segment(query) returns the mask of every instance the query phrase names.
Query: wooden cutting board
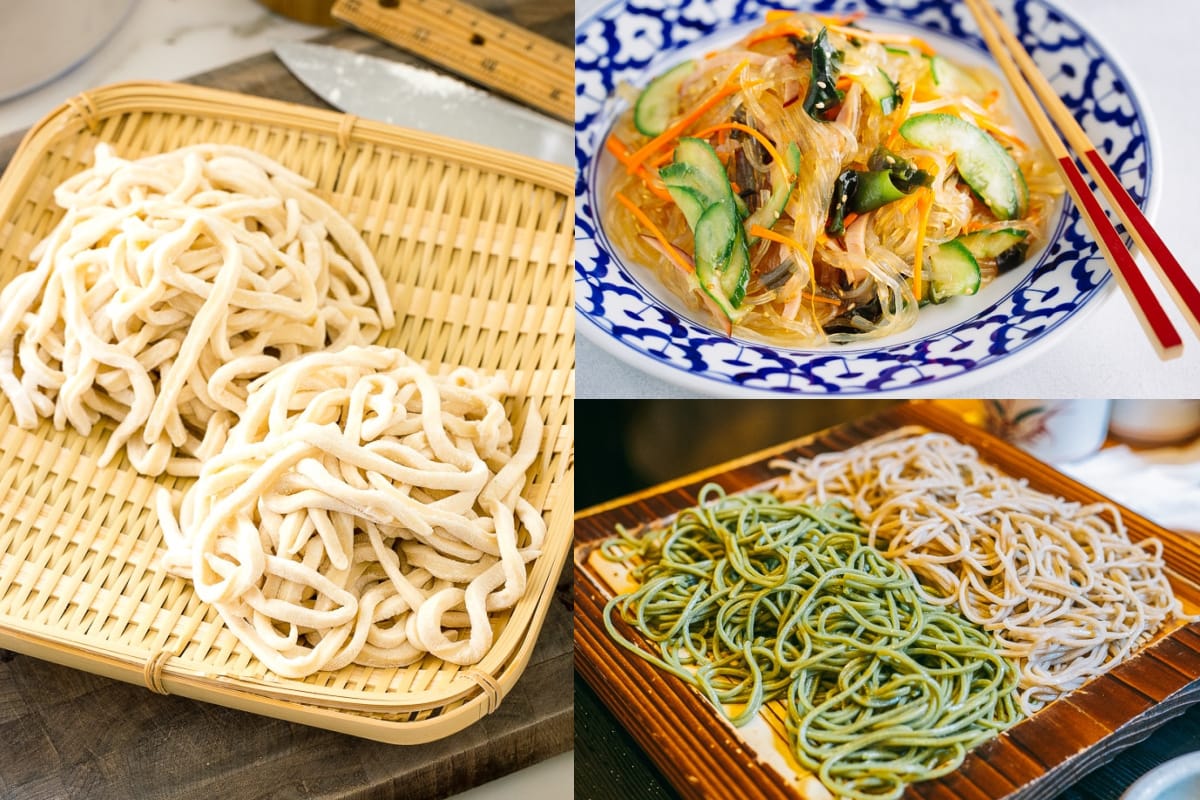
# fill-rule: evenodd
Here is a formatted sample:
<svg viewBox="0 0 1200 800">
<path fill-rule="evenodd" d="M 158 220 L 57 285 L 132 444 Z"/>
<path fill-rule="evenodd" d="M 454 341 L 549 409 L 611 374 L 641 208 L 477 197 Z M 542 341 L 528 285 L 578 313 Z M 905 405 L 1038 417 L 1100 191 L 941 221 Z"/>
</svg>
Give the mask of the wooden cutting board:
<svg viewBox="0 0 1200 800">
<path fill-rule="evenodd" d="M 573 738 L 571 575 L 568 564 L 526 672 L 495 713 L 453 737 L 425 745 L 399 748 L 181 698 L 158 696 L 142 688 L 0 650 L 0 783 L 0 796 L 36 800 L 65 797 L 112 798 L 312 797 L 323 798 L 403 797 L 412 800 L 431 800 L 452 795 L 571 749 Z M 323 107 L 328 107 L 298 82 L 272 54 L 264 54 L 191 78 L 190 83 Z M 559 0 L 482 0 L 478 5 L 560 42 L 571 42 L 574 5 Z M 397 60 L 417 62 L 384 44 L 351 31 L 333 31 L 314 41 Z M 9 163 L 23 132 L 0 137 L 0 169 Z"/>
</svg>

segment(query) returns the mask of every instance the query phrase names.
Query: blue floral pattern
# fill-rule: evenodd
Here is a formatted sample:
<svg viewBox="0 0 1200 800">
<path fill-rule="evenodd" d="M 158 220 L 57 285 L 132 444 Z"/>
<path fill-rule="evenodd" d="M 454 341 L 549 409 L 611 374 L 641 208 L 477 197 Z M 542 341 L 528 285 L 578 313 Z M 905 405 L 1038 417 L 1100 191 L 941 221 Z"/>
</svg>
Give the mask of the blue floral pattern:
<svg viewBox="0 0 1200 800">
<path fill-rule="evenodd" d="M 625 266 L 605 237 L 599 223 L 597 167 L 605 136 L 622 108 L 610 99 L 619 82 L 643 83 L 651 63 L 664 64 L 664 54 L 692 45 L 724 29 L 757 21 L 776 4 L 767 0 L 615 0 L 576 26 L 576 313 L 628 350 L 626 357 L 659 372 L 664 368 L 713 381 L 716 392 L 743 388 L 795 395 L 845 395 L 923 387 L 993 365 L 1051 334 L 1097 297 L 1112 277 L 1076 208 L 1067 200 L 1040 256 L 1011 291 L 970 317 L 931 334 L 902 342 L 809 349 L 780 348 L 730 338 L 680 314 L 645 288 Z M 1000 0 L 998 8 L 1141 207 L 1150 194 L 1152 167 L 1145 117 L 1119 68 L 1078 24 L 1044 0 Z M 959 0 L 816 0 L 801 4 L 804 10 L 839 13 L 858 10 L 923 28 L 986 52 L 969 11 Z"/>
</svg>

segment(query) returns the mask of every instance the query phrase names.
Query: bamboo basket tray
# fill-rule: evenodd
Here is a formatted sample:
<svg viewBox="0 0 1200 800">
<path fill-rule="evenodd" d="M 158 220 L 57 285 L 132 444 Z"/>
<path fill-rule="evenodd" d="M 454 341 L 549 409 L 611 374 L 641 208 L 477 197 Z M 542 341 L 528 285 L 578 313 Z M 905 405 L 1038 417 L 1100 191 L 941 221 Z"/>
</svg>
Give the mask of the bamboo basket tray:
<svg viewBox="0 0 1200 800">
<path fill-rule="evenodd" d="M 663 525 L 677 512 L 695 504 L 700 487 L 713 480 L 732 493 L 764 486 L 781 475 L 768 465 L 774 458 L 808 458 L 826 451 L 840 451 L 906 424 L 946 433 L 978 450 L 980 459 L 1027 481 L 1034 489 L 1085 503 L 1111 501 L 932 403 L 911 404 L 733 461 L 578 513 L 575 528 L 575 664 L 578 671 L 684 798 L 738 797 L 747 800 L 798 800 L 827 794 L 792 761 L 786 736 L 775 724 L 734 728 L 697 690 L 626 651 L 607 634 L 602 611 L 622 577 L 596 554 L 600 544 L 614 536 L 617 524 L 631 531 Z M 959 768 L 943 777 L 909 785 L 903 798 L 937 800 L 1049 800 L 1098 766 L 1200 700 L 1200 622 L 1174 623 L 1120 664 L 970 751 Z M 1200 547 L 1186 537 L 1159 527 L 1123 507 L 1120 511 L 1131 539 L 1160 538 L 1170 581 L 1187 614 L 1200 610 Z M 646 638 L 622 620 L 614 621 L 623 634 L 647 648 Z"/>
<path fill-rule="evenodd" d="M 548 520 L 546 547 L 531 569 L 527 593 L 513 609 L 495 620 L 496 642 L 482 662 L 466 669 L 430 657 L 398 670 L 352 666 L 294 681 L 269 673 L 194 594 L 189 582 L 165 574 L 157 565 L 164 547 L 150 495 L 161 484 L 181 493 L 189 479 L 140 477 L 124 458 L 103 469 L 96 465 L 110 427 L 100 427 L 87 437 L 43 423 L 33 432 L 17 428 L 10 405 L 0 396 L 0 646 L 172 693 L 385 741 L 414 744 L 452 734 L 494 710 L 522 673 L 537 638 L 571 541 L 574 364 L 571 265 L 571 172 L 564 167 L 326 111 L 230 93 L 164 83 L 125 83 L 102 88 L 70 100 L 30 131 L 0 182 L 0 286 L 30 267 L 29 253 L 62 216 L 51 195 L 55 186 L 90 163 L 95 144 L 107 141 L 124 157 L 138 157 L 200 142 L 234 143 L 258 150 L 317 183 L 316 190 L 362 231 L 389 284 L 399 322 L 380 342 L 401 348 L 434 372 L 461 365 L 506 375 L 515 390 L 506 410 L 517 420 L 533 402 L 546 422 L 541 456 L 531 469 L 525 495 Z"/>
</svg>

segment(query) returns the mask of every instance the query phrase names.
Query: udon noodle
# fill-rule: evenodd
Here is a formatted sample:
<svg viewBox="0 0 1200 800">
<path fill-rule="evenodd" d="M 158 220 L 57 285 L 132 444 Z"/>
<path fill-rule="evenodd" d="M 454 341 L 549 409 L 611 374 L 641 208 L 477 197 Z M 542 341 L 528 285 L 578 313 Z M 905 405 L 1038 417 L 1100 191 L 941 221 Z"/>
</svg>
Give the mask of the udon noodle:
<svg viewBox="0 0 1200 800">
<path fill-rule="evenodd" d="M 1131 543 L 1117 508 L 1105 503 L 1085 505 L 1042 493 L 982 462 L 974 449 L 942 434 L 904 428 L 845 451 L 822 454 L 810 460 L 774 463 L 790 472 L 777 489 L 782 496 L 811 502 L 846 501 L 869 530 L 869 541 L 911 569 L 922 582 L 921 595 L 927 603 L 957 607 L 969 619 L 991 632 L 1004 655 L 1014 658 L 1020 666 L 1021 706 L 1027 715 L 1124 659 L 1170 618 L 1183 614 L 1165 574 L 1160 542 L 1153 538 Z"/>
<path fill-rule="evenodd" d="M 513 606 L 525 594 L 527 564 L 539 555 L 546 529 L 539 512 L 522 496 L 527 472 L 539 453 L 543 424 L 532 405 L 517 439 L 504 409 L 505 381 L 460 368 L 442 376 L 431 375 L 396 349 L 351 347 L 336 353 L 312 353 L 279 367 L 253 385 L 245 409 L 221 452 L 205 461 L 198 481 L 185 494 L 177 523 L 166 489 L 158 496 L 158 513 L 168 547 L 166 568 L 192 580 L 198 597 L 214 605 L 227 626 L 271 671 L 292 678 L 355 664 L 392 667 L 413 663 L 427 654 L 463 666 L 479 662 L 493 645 L 493 616 Z"/>
<path fill-rule="evenodd" d="M 0 385 L 21 428 L 33 428 L 41 417 L 51 418 L 58 429 L 70 425 L 86 436 L 103 417 L 117 423 L 99 462 L 105 466 L 124 449 L 139 473 L 196 475 L 200 460 L 219 451 L 227 431 L 244 407 L 249 382 L 307 351 L 370 343 L 395 319 L 383 279 L 358 230 L 310 190 L 314 184 L 262 155 L 241 147 L 201 144 L 133 161 L 118 158 L 106 144 L 96 147 L 94 166 L 66 180 L 53 194 L 66 215 L 34 252 L 35 268 L 14 278 L 0 294 Z"/>
</svg>

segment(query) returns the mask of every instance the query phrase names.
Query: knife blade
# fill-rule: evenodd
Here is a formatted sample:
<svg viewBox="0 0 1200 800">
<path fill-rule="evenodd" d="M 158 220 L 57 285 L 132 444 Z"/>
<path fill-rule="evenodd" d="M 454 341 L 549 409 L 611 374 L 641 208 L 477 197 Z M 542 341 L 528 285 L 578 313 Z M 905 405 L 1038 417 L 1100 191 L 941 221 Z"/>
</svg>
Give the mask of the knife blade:
<svg viewBox="0 0 1200 800">
<path fill-rule="evenodd" d="M 275 46 L 275 54 L 298 79 L 329 104 L 345 112 L 393 124 L 456 138 L 569 166 L 574 166 L 574 131 L 566 125 L 496 97 L 446 75 L 365 54 L 304 42 L 290 42 Z"/>
</svg>

